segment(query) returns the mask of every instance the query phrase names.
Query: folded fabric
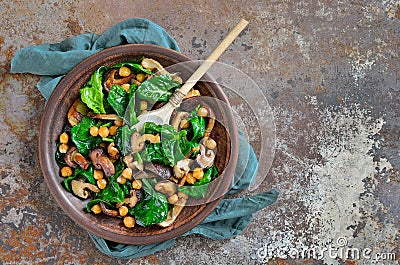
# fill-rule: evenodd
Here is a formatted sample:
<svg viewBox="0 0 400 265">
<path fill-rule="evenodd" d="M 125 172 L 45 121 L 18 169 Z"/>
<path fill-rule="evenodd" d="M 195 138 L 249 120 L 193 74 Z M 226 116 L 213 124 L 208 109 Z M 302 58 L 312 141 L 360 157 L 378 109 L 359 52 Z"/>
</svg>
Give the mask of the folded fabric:
<svg viewBox="0 0 400 265">
<path fill-rule="evenodd" d="M 102 35 L 92 34 L 84 34 L 70 38 L 56 44 L 46 44 L 27 47 L 19 50 L 11 62 L 11 73 L 31 73 L 43 76 L 37 86 L 44 97 L 48 99 L 61 78 L 77 64 L 89 56 L 99 51 L 111 47 L 131 43 L 145 43 L 163 46 L 180 51 L 175 41 L 166 31 L 156 24 L 146 19 L 132 18 L 121 22 L 113 26 Z M 226 239 L 239 234 L 248 226 L 255 212 L 260 210 L 277 201 L 278 193 L 275 189 L 246 198 L 223 199 L 217 207 L 202 223 L 183 235 L 199 234 L 212 239 L 219 240 Z M 238 162 L 232 184 L 228 194 L 233 194 L 247 188 L 254 179 L 257 173 L 258 162 L 252 148 L 247 142 L 242 132 L 239 132 L 240 149 Z M 135 258 L 144 256 L 172 247 L 174 243 L 174 239 L 156 244 L 139 246 L 114 243 L 89 233 L 97 248 L 102 252 L 110 256 L 118 258 Z"/>
</svg>

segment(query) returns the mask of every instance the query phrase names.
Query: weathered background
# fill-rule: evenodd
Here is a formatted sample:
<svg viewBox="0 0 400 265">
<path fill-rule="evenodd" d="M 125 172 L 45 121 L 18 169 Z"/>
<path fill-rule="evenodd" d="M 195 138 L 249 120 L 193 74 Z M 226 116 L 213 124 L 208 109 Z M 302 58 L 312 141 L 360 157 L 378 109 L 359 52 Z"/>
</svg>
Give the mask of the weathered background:
<svg viewBox="0 0 400 265">
<path fill-rule="evenodd" d="M 399 54 L 400 32 L 400 2 L 395 0 L 369 1 L 259 1 L 138 1 L 36 1 L 0 1 L 0 107 L 0 172 L 0 264 L 295 264 L 346 263 L 342 259 L 332 259 L 327 254 L 323 260 L 278 258 L 278 250 L 282 253 L 292 248 L 336 247 L 338 237 L 346 237 L 348 246 L 362 250 L 368 248 L 372 250 L 371 259 L 380 253 L 395 253 L 397 260 L 379 261 L 385 264 L 398 264 L 400 256 L 399 242 L 400 160 L 399 150 L 400 122 L 400 65 Z M 59 42 L 65 38 L 88 32 L 102 33 L 113 24 L 131 17 L 142 17 L 150 19 L 163 27 L 176 39 L 183 53 L 195 59 L 203 59 L 241 16 L 251 21 L 249 27 L 220 59 L 223 63 L 234 66 L 250 76 L 263 91 L 272 108 L 276 125 L 276 152 L 274 162 L 268 174 L 273 183 L 261 185 L 253 194 L 274 185 L 282 194 L 276 204 L 255 214 L 253 221 L 243 234 L 229 240 L 214 241 L 198 236 L 191 236 L 177 239 L 175 247 L 142 259 L 122 260 L 111 259 L 97 251 L 86 232 L 72 222 L 60 209 L 51 197 L 42 177 L 37 154 L 37 141 L 40 119 L 46 102 L 35 87 L 39 77 L 27 74 L 9 75 L 10 60 L 17 50 L 28 45 Z M 257 251 L 266 245 L 276 258 L 270 259 L 257 256 Z M 234 101 L 233 106 L 237 112 L 247 115 L 242 103 Z M 347 260 L 346 264 L 373 263 L 368 258 L 357 260 Z"/>
</svg>

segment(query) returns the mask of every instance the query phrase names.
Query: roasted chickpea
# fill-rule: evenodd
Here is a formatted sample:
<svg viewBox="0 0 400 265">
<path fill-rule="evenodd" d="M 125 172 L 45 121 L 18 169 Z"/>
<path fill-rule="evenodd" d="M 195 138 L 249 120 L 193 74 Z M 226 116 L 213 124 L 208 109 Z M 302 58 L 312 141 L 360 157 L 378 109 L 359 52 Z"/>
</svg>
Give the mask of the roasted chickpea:
<svg viewBox="0 0 400 265">
<path fill-rule="evenodd" d="M 104 175 L 103 171 L 95 169 L 94 170 L 93 175 L 94 179 L 99 180 L 103 178 L 104 176 Z"/>
<path fill-rule="evenodd" d="M 119 176 L 117 179 L 117 183 L 121 184 L 121 185 L 126 183 L 126 178 L 122 177 L 124 176 Z"/>
<path fill-rule="evenodd" d="M 107 127 L 103 126 L 105 127 L 100 127 L 99 130 L 99 136 L 104 137 L 108 137 L 109 133 L 109 131 L 108 127 Z"/>
<path fill-rule="evenodd" d="M 105 188 L 107 184 L 107 180 L 103 178 L 98 180 L 97 181 L 97 186 L 100 188 L 98 189 L 103 189 Z"/>
<path fill-rule="evenodd" d="M 140 82 L 141 83 L 144 81 L 146 76 L 144 74 L 140 73 L 136 75 L 136 80 Z"/>
<path fill-rule="evenodd" d="M 91 135 L 95 137 L 96 136 L 98 136 L 99 132 L 99 128 L 97 126 L 94 126 L 90 127 L 90 135 Z"/>
<path fill-rule="evenodd" d="M 127 67 L 123 66 L 124 67 L 119 68 L 119 72 L 118 73 L 121 77 L 125 77 L 130 75 L 131 74 L 131 70 Z"/>
<path fill-rule="evenodd" d="M 120 217 L 121 215 L 122 217 L 127 215 L 128 211 L 128 207 L 124 206 L 122 206 L 118 208 L 119 213 Z"/>
<path fill-rule="evenodd" d="M 182 129 L 186 129 L 189 128 L 190 124 L 191 123 L 187 120 L 183 120 L 180 122 L 180 126 Z"/>
<path fill-rule="evenodd" d="M 98 204 L 96 204 L 91 207 L 91 211 L 95 214 L 100 214 L 102 211 L 101 206 Z"/>
<path fill-rule="evenodd" d="M 133 178 L 132 177 L 132 169 L 130 168 L 125 168 L 122 172 L 121 174 L 124 178 L 129 179 Z"/>
<path fill-rule="evenodd" d="M 62 177 L 68 177 L 72 175 L 73 173 L 72 169 L 68 166 L 63 166 L 65 167 L 61 168 L 61 173 Z"/>
<path fill-rule="evenodd" d="M 208 114 L 208 110 L 206 108 L 202 107 L 200 107 L 197 112 L 198 115 L 202 117 L 206 117 Z"/>
<path fill-rule="evenodd" d="M 132 183 L 132 188 L 137 189 L 141 189 L 142 187 L 142 181 L 138 179 L 137 180 L 135 179 Z"/>
<path fill-rule="evenodd" d="M 124 225 L 129 228 L 134 227 L 135 225 L 135 221 L 134 217 L 130 216 L 125 216 L 123 220 Z"/>
<path fill-rule="evenodd" d="M 60 153 L 64 153 L 64 154 L 68 151 L 69 147 L 67 144 L 60 144 L 59 147 L 59 151 Z"/>
<path fill-rule="evenodd" d="M 214 140 L 210 138 L 210 140 L 209 138 L 206 142 L 206 147 L 210 149 L 215 149 L 217 144 L 216 144 L 215 140 Z"/>
<path fill-rule="evenodd" d="M 193 173 L 191 172 L 189 172 L 186 176 L 186 182 L 193 185 L 196 181 L 196 178 L 193 177 Z"/>
<path fill-rule="evenodd" d="M 198 180 L 201 180 L 199 179 L 203 178 L 204 174 L 203 169 L 198 167 L 199 168 L 195 168 L 193 171 L 193 173 L 192 173 L 194 178 Z"/>
<path fill-rule="evenodd" d="M 121 86 L 128 94 L 130 90 L 130 84 L 126 83 L 127 84 L 122 84 Z"/>
<path fill-rule="evenodd" d="M 114 126 L 110 126 L 109 131 L 109 135 L 113 136 L 117 134 L 117 132 L 118 126 L 112 125 Z"/>
<path fill-rule="evenodd" d="M 59 138 L 61 144 L 67 144 L 69 140 L 69 137 L 67 133 L 65 132 L 61 134 Z"/>
</svg>

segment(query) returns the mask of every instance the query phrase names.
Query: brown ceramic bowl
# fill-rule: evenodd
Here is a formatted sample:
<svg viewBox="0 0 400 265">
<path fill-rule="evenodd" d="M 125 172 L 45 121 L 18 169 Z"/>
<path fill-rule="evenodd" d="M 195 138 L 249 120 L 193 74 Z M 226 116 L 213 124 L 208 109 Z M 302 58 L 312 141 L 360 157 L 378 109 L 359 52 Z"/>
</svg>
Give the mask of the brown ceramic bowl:
<svg viewBox="0 0 400 265">
<path fill-rule="evenodd" d="M 217 116 L 229 128 L 225 128 L 218 123 L 214 128 L 212 137 L 217 141 L 218 149 L 215 163 L 220 173 L 219 177 L 212 181 L 208 191 L 210 199 L 199 205 L 185 207 L 172 226 L 164 228 L 158 226 L 126 228 L 122 223 L 121 219 L 100 215 L 90 214 L 84 211 L 87 201 L 81 200 L 65 190 L 61 185 L 62 179 L 59 174 L 60 168 L 55 159 L 56 141 L 67 121 L 66 117 L 68 109 L 79 95 L 79 90 L 94 71 L 102 65 L 110 66 L 126 60 L 139 58 L 143 56 L 155 59 L 161 63 L 164 67 L 191 60 L 189 58 L 175 51 L 155 45 L 136 44 L 119 46 L 104 50 L 84 60 L 74 68 L 61 80 L 48 101 L 42 119 L 39 140 L 39 154 L 41 166 L 47 185 L 52 195 L 65 213 L 79 225 L 89 232 L 101 237 L 115 242 L 140 245 L 161 242 L 178 236 L 190 230 L 203 221 L 215 208 L 231 185 L 236 165 L 238 153 L 238 138 L 237 129 L 234 117 L 230 109 L 214 106 L 213 109 Z M 227 98 L 219 85 L 209 76 L 205 75 L 205 79 L 211 82 L 200 82 L 196 85 L 203 95 L 217 98 L 229 105 Z"/>
</svg>

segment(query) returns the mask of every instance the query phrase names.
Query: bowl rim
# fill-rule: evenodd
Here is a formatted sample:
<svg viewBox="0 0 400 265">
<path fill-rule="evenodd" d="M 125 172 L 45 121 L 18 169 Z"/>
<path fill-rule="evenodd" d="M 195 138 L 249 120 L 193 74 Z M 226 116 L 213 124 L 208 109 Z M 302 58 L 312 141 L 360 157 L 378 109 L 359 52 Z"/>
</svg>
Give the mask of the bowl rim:
<svg viewBox="0 0 400 265">
<path fill-rule="evenodd" d="M 174 50 L 161 46 L 150 44 L 126 44 L 102 50 L 86 58 L 70 70 L 60 81 L 55 88 L 46 104 L 41 121 L 38 142 L 39 159 L 42 172 L 47 186 L 52 196 L 56 201 L 59 207 L 80 227 L 93 234 L 108 240 L 119 243 L 142 245 L 151 244 L 168 240 L 179 236 L 192 229 L 202 222 L 217 206 L 223 198 L 222 196 L 213 201 L 206 203 L 202 209 L 189 221 L 173 229 L 160 234 L 156 234 L 141 236 L 136 236 L 121 234 L 116 234 L 111 231 L 92 225 L 88 222 L 83 222 L 81 215 L 84 213 L 79 213 L 69 210 L 66 194 L 59 192 L 59 188 L 60 184 L 51 167 L 47 166 L 50 160 L 54 160 L 54 152 L 48 152 L 51 140 L 46 132 L 49 132 L 52 125 L 50 122 L 54 114 L 54 108 L 59 105 L 58 102 L 65 92 L 65 86 L 73 80 L 77 76 L 77 72 L 83 67 L 97 62 L 99 57 L 103 58 L 131 51 L 148 52 L 151 48 L 151 52 L 160 53 L 170 58 L 172 54 L 180 62 L 192 60 L 185 55 Z M 231 143 L 230 146 L 231 149 L 230 160 L 236 167 L 238 157 L 239 145 L 237 125 L 231 108 L 229 108 L 230 114 L 226 117 L 233 129 L 229 134 Z M 217 88 L 214 92 L 219 99 L 230 106 L 227 96 L 217 82 L 213 82 Z M 227 167 L 224 173 L 232 180 L 234 175 L 235 167 Z M 207 78 L 214 80 L 209 74 L 206 74 Z M 231 182 L 226 181 L 225 184 L 230 186 Z"/>
</svg>

